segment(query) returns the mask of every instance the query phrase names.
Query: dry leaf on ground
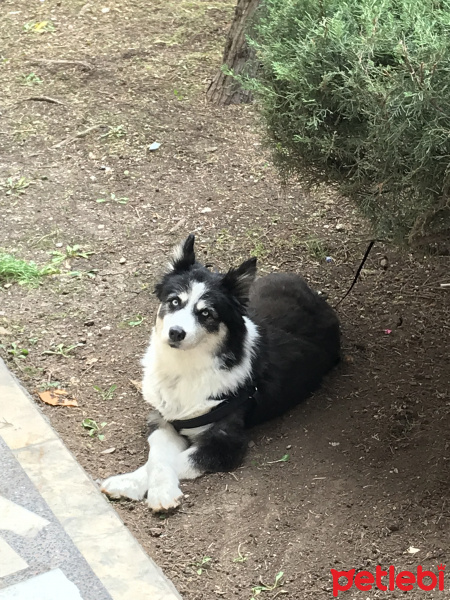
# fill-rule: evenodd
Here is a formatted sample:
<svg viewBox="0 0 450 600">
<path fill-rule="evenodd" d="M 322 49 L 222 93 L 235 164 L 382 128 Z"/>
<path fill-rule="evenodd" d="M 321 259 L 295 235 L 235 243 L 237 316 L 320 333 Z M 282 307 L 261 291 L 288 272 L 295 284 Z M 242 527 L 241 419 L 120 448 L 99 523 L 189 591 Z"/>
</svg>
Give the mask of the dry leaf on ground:
<svg viewBox="0 0 450 600">
<path fill-rule="evenodd" d="M 49 390 L 38 394 L 42 401 L 47 404 L 55 406 L 78 406 L 77 400 L 73 398 L 72 399 L 68 398 L 68 392 L 64 390 L 55 389 L 53 390 Z"/>
</svg>

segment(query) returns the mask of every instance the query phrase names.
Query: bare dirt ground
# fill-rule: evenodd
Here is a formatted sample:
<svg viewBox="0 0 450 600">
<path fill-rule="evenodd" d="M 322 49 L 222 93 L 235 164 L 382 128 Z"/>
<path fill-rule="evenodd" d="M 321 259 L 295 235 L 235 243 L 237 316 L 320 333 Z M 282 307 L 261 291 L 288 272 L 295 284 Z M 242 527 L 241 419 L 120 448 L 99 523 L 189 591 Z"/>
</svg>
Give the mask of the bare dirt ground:
<svg viewBox="0 0 450 600">
<path fill-rule="evenodd" d="M 134 382 L 140 379 L 139 360 L 147 343 L 156 307 L 151 291 L 172 245 L 192 231 L 197 235 L 199 255 L 225 269 L 252 254 L 258 256 L 261 271 L 288 270 L 303 273 L 314 287 L 327 292 L 333 304 L 345 293 L 367 245 L 368 235 L 349 204 L 330 188 L 307 192 L 297 185 L 282 189 L 263 149 L 252 107 L 215 108 L 205 103 L 204 90 L 220 63 L 225 34 L 234 9 L 234 2 L 191 0 L 89 0 L 3 0 L 0 24 L 0 177 L 0 248 L 42 266 L 56 259 L 61 273 L 45 277 L 36 288 L 7 284 L 0 288 L 0 351 L 86 470 L 96 479 L 141 466 L 146 456 L 145 422 L 147 409 Z M 418 564 L 434 569 L 449 560 L 450 414 L 448 341 L 449 337 L 449 291 L 439 286 L 449 282 L 449 257 L 403 254 L 377 244 L 354 291 L 339 308 L 343 332 L 344 360 L 317 395 L 284 418 L 254 431 L 245 465 L 234 473 L 213 475 L 182 485 L 186 497 L 180 510 L 170 515 L 152 516 L 143 504 L 128 502 L 114 504 L 126 524 L 187 600 L 226 598 L 249 600 L 262 580 L 269 587 L 281 571 L 284 575 L 275 589 L 260 591 L 260 598 L 324 599 L 332 597 L 330 568 L 374 570 L 377 564 L 415 570 Z M 43 405 L 36 392 L 61 386 L 79 401 L 77 409 Z M 104 440 L 89 436 L 81 421 L 88 418 L 98 423 Z M 383 593 L 352 590 L 342 597 L 374 598 Z M 413 591 L 409 598 L 435 598 L 432 592 Z M 157 151 L 148 150 L 154 141 L 162 144 Z M 390 598 L 404 597 L 399 590 L 390 592 Z"/>
</svg>

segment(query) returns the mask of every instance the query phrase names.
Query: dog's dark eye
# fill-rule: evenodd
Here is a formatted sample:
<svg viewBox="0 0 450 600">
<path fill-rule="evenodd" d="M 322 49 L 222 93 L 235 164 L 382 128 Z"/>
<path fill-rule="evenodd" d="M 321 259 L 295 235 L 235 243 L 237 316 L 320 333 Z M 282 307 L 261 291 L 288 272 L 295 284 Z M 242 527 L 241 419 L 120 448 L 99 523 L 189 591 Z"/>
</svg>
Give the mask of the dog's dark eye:
<svg viewBox="0 0 450 600">
<path fill-rule="evenodd" d="M 179 306 L 180 302 L 179 298 L 175 297 L 177 298 L 173 298 L 169 301 L 171 306 L 175 307 Z"/>
</svg>

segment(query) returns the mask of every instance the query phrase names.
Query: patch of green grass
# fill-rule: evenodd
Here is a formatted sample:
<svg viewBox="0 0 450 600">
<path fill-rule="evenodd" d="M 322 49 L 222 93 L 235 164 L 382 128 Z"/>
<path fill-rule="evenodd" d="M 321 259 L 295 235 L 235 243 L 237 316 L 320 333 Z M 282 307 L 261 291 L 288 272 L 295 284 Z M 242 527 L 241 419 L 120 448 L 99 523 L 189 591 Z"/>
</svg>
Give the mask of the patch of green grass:
<svg viewBox="0 0 450 600">
<path fill-rule="evenodd" d="M 125 126 L 121 125 L 117 125 L 119 126 L 109 126 L 109 128 L 108 132 L 100 136 L 100 139 L 104 138 L 115 139 L 119 139 L 123 138 L 126 134 Z"/>
<path fill-rule="evenodd" d="M 136 327 L 140 326 L 143 322 L 145 318 L 144 316 L 140 315 L 136 315 L 136 317 L 133 317 L 129 320 L 124 322 L 129 326 L 132 327 Z"/>
<path fill-rule="evenodd" d="M 95 201 L 98 203 L 103 203 L 114 202 L 120 204 L 125 205 L 128 203 L 129 199 L 128 197 L 123 197 L 117 198 L 115 194 L 111 192 L 109 200 L 108 198 L 100 198 Z"/>
<path fill-rule="evenodd" d="M 274 583 L 271 585 L 264 584 L 262 581 L 260 585 L 252 587 L 252 596 L 251 600 L 255 600 L 255 597 L 259 595 L 263 592 L 270 591 L 274 590 L 281 585 L 281 580 L 283 576 L 283 572 L 281 570 L 275 577 Z"/>
<path fill-rule="evenodd" d="M 175 97 L 180 101 L 185 99 L 185 95 L 183 93 L 176 89 L 174 89 L 173 92 Z"/>
<path fill-rule="evenodd" d="M 17 258 L 10 254 L 0 252 L 0 284 L 6 284 L 17 283 L 20 285 L 38 285 L 39 281 L 45 276 L 58 273 L 54 265 L 48 265 L 42 268 L 38 267 L 33 261 L 27 261 Z"/>
<path fill-rule="evenodd" d="M 196 570 L 196 574 L 201 575 L 210 565 L 208 564 L 212 561 L 212 557 L 205 556 L 191 564 Z"/>
<path fill-rule="evenodd" d="M 265 258 L 268 254 L 268 250 L 261 241 L 254 241 L 254 246 L 250 253 L 252 257 L 257 257 L 255 258 L 261 259 Z"/>
<path fill-rule="evenodd" d="M 21 77 L 21 81 L 23 85 L 29 86 L 38 85 L 43 83 L 43 80 L 34 73 L 33 72 L 27 75 L 23 74 Z"/>
<path fill-rule="evenodd" d="M 251 242 L 253 246 L 250 251 L 251 256 L 258 258 L 260 260 L 264 259 L 269 254 L 269 250 L 264 244 L 261 238 L 262 238 L 263 234 L 261 230 L 258 229 L 254 230 L 249 230 L 246 232 L 246 236 Z"/>
<path fill-rule="evenodd" d="M 54 381 L 52 382 L 46 381 L 42 382 L 38 385 L 38 390 L 41 392 L 47 391 L 51 389 L 57 389 L 61 387 L 61 382 L 59 381 Z"/>
<path fill-rule="evenodd" d="M 216 247 L 219 251 L 223 251 L 229 247 L 233 238 L 228 229 L 224 228 L 219 231 L 219 232 L 216 238 L 215 243 Z"/>
<path fill-rule="evenodd" d="M 24 24 L 23 29 L 25 33 L 36 33 L 41 34 L 55 31 L 55 27 L 51 21 L 43 21 L 39 22 L 28 22 Z"/>
<path fill-rule="evenodd" d="M 103 400 L 110 400 L 112 399 L 117 388 L 117 384 L 112 384 L 109 388 L 104 390 L 99 386 L 93 386 L 93 387 L 101 396 Z"/>
<path fill-rule="evenodd" d="M 97 437 L 100 441 L 104 441 L 105 436 L 102 431 L 107 424 L 105 421 L 99 424 L 94 420 L 89 418 L 87 418 L 82 421 L 82 427 L 86 429 L 90 437 Z"/>
<path fill-rule="evenodd" d="M 83 250 L 80 245 L 77 244 L 73 246 L 66 246 L 65 252 L 55 251 L 51 252 L 52 258 L 52 263 L 58 264 L 69 258 L 81 258 L 88 259 L 90 255 L 95 254 L 91 251 Z"/>
<path fill-rule="evenodd" d="M 316 260 L 320 261 L 324 261 L 328 254 L 323 242 L 317 238 L 310 238 L 304 241 L 300 244 L 305 247 L 310 257 Z"/>
<path fill-rule="evenodd" d="M 42 376 L 43 370 L 42 368 L 36 367 L 31 365 L 27 365 L 22 368 L 21 371 L 28 376 L 33 378 L 37 378 Z"/>
<path fill-rule="evenodd" d="M 17 342 L 12 342 L 11 344 L 7 345 L 0 345 L 0 348 L 4 349 L 7 353 L 8 354 L 14 358 L 24 358 L 29 355 L 29 350 L 25 348 L 21 348 Z"/>
<path fill-rule="evenodd" d="M 6 196 L 15 195 L 20 195 L 24 194 L 26 190 L 33 182 L 25 177 L 9 177 L 3 185 L 3 187 L 6 187 Z"/>
<path fill-rule="evenodd" d="M 66 346 L 62 343 L 59 344 L 54 346 L 50 349 L 43 352 L 44 355 L 52 355 L 61 356 L 65 358 L 69 358 L 70 354 L 79 344 L 77 344 L 70 346 Z"/>
<path fill-rule="evenodd" d="M 232 562 L 235 563 L 243 563 L 247 561 L 248 557 L 248 555 L 247 554 L 243 555 L 240 550 L 241 546 L 241 544 L 239 544 L 238 549 L 238 556 L 232 559 Z"/>
</svg>

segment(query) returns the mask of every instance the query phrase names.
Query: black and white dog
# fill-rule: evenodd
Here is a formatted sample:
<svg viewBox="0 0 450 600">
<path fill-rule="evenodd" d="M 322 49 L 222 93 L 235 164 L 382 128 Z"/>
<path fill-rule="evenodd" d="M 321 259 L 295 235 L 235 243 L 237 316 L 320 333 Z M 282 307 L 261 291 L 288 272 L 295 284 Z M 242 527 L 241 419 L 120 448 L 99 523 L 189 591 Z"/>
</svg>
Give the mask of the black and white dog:
<svg viewBox="0 0 450 600">
<path fill-rule="evenodd" d="M 339 361 L 340 349 L 339 322 L 334 311 L 321 296 L 311 290 L 301 277 L 293 274 L 272 274 L 256 280 L 256 259 L 251 259 L 224 274 L 214 273 L 195 260 L 194 236 L 190 235 L 174 252 L 169 269 L 155 289 L 160 304 L 149 347 L 144 357 L 143 396 L 154 410 L 151 416 L 153 430 L 148 439 L 150 449 L 147 464 L 131 473 L 110 477 L 102 483 L 102 491 L 110 497 L 125 497 L 137 500 L 145 498 L 148 505 L 155 512 L 178 506 L 182 495 L 178 480 L 195 478 L 207 472 L 228 471 L 240 465 L 248 446 L 246 428 L 277 416 L 299 403 L 318 387 L 323 377 Z"/>
</svg>

